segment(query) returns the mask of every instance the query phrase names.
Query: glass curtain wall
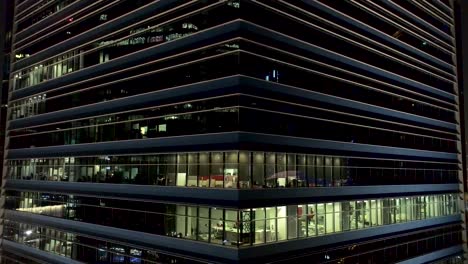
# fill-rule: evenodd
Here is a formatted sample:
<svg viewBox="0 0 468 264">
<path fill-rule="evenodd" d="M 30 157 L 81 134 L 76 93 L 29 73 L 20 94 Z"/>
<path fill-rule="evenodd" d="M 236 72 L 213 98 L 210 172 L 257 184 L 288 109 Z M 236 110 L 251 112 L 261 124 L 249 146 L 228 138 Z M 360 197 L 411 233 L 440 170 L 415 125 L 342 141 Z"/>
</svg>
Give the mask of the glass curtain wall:
<svg viewBox="0 0 468 264">
<path fill-rule="evenodd" d="M 77 182 L 113 183 L 191 187 L 218 188 L 277 188 L 316 187 L 333 187 L 359 185 L 405 184 L 423 184 L 454 183 L 458 182 L 458 164 L 452 163 L 430 162 L 416 162 L 392 160 L 365 159 L 348 157 L 298 154 L 293 153 L 254 152 L 246 151 L 222 151 L 216 152 L 177 153 L 140 156 L 67 157 L 62 158 L 40 159 L 10 160 L 8 164 L 8 178 L 13 179 L 54 181 Z"/>
<path fill-rule="evenodd" d="M 119 202 L 113 204 L 128 207 L 124 208 L 112 207 L 112 202 L 101 199 L 97 205 L 80 204 L 78 197 L 61 198 L 35 193 L 24 193 L 19 196 L 8 196 L 5 208 L 26 212 L 116 227 L 168 236 L 231 246 L 242 246 L 259 244 L 331 234 L 407 222 L 459 214 L 458 194 L 447 194 L 344 201 L 332 201 L 320 203 L 300 204 L 242 209 L 219 208 L 173 204 L 159 204 L 151 203 L 143 205 Z"/>
</svg>

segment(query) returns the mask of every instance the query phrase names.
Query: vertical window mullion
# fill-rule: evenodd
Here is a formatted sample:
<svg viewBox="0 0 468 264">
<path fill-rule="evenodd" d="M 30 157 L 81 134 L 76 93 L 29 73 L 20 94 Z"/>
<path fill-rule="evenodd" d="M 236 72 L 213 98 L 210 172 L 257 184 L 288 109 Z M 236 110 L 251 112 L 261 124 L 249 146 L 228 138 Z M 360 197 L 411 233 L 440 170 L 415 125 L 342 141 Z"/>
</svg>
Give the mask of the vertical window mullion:
<svg viewBox="0 0 468 264">
<path fill-rule="evenodd" d="M 212 208 L 209 208 L 208 213 L 208 243 L 211 243 L 211 233 L 212 231 L 211 228 L 212 230 L 211 225 L 212 227 L 211 220 L 212 216 L 211 215 Z"/>
<path fill-rule="evenodd" d="M 222 168 L 222 187 L 225 188 L 226 178 L 225 180 L 226 174 L 226 152 L 222 152 L 221 158 L 222 160 L 221 159 L 222 166 L 221 164 Z"/>
<path fill-rule="evenodd" d="M 249 156 L 248 161 L 249 159 L 248 169 L 250 172 L 250 185 L 249 183 L 250 188 L 253 188 L 254 183 L 253 176 L 254 171 L 253 173 L 254 156 L 254 152 L 250 152 L 249 150 L 248 154 Z"/>
</svg>

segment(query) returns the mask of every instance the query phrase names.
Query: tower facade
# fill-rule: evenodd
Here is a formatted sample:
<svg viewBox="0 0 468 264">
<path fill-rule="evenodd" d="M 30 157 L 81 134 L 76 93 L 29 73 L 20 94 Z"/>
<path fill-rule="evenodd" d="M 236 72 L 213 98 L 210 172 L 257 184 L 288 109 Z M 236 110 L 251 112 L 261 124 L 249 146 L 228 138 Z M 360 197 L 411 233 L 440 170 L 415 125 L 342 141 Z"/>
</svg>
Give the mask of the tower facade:
<svg viewBox="0 0 468 264">
<path fill-rule="evenodd" d="M 46 1 L 16 0 L 8 106 L 8 117 L 2 190 L 4 196 L 2 260 L 30 263 L 383 263 L 398 262 L 419 263 L 461 263 L 463 251 L 462 183 L 460 127 L 453 3 L 440 0 L 351 1 L 195 0 Z"/>
</svg>

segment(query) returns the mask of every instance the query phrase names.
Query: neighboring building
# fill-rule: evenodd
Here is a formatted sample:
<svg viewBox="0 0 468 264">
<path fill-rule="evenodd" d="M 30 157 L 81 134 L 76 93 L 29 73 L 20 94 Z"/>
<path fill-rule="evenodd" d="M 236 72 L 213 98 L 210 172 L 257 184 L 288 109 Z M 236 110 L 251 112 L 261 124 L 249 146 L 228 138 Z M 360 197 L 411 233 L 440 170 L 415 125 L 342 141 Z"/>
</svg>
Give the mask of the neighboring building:
<svg viewBox="0 0 468 264">
<path fill-rule="evenodd" d="M 464 240 L 462 152 L 456 58 L 453 2 L 434 0 L 358 1 L 215 0 L 193 1 L 174 0 L 58 1 L 16 0 L 14 15 L 13 61 L 11 66 L 3 193 L 4 197 L 2 263 L 393 263 L 462 263 Z"/>
<path fill-rule="evenodd" d="M 13 23 L 13 13 L 14 1 L 1 1 L 0 6 L 0 79 L 1 83 L 0 98 L 0 157 L 4 156 L 3 149 L 4 151 L 5 133 L 5 129 L 7 109 L 8 93 L 8 85 L 10 65 L 11 49 L 11 42 Z"/>
<path fill-rule="evenodd" d="M 6 118 L 7 112 L 8 90 L 8 85 L 10 65 L 11 49 L 11 40 L 13 24 L 13 1 L 0 1 L 0 157 L 2 157 L 2 163 L 3 161 L 4 152 L 5 132 Z M 5 199 L 0 199 L 2 205 Z M 2 197 L 4 197 L 4 192 L 2 189 Z M 1 253 L 1 246 L 0 251 Z"/>
</svg>

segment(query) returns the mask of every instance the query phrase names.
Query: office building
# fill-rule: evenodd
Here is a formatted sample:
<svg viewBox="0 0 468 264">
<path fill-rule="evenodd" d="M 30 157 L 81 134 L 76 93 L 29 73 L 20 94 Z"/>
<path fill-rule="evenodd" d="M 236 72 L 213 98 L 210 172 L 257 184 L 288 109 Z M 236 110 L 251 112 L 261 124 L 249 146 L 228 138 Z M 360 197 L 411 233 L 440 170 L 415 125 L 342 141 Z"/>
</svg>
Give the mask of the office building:
<svg viewBox="0 0 468 264">
<path fill-rule="evenodd" d="M 342 1 L 230 0 L 127 0 L 113 1 L 73 0 L 51 1 L 17 0 L 14 9 L 13 51 L 10 78 L 4 180 L 2 263 L 415 263 L 462 263 L 465 233 L 459 91 L 457 75 L 454 3 L 447 0 Z"/>
</svg>

